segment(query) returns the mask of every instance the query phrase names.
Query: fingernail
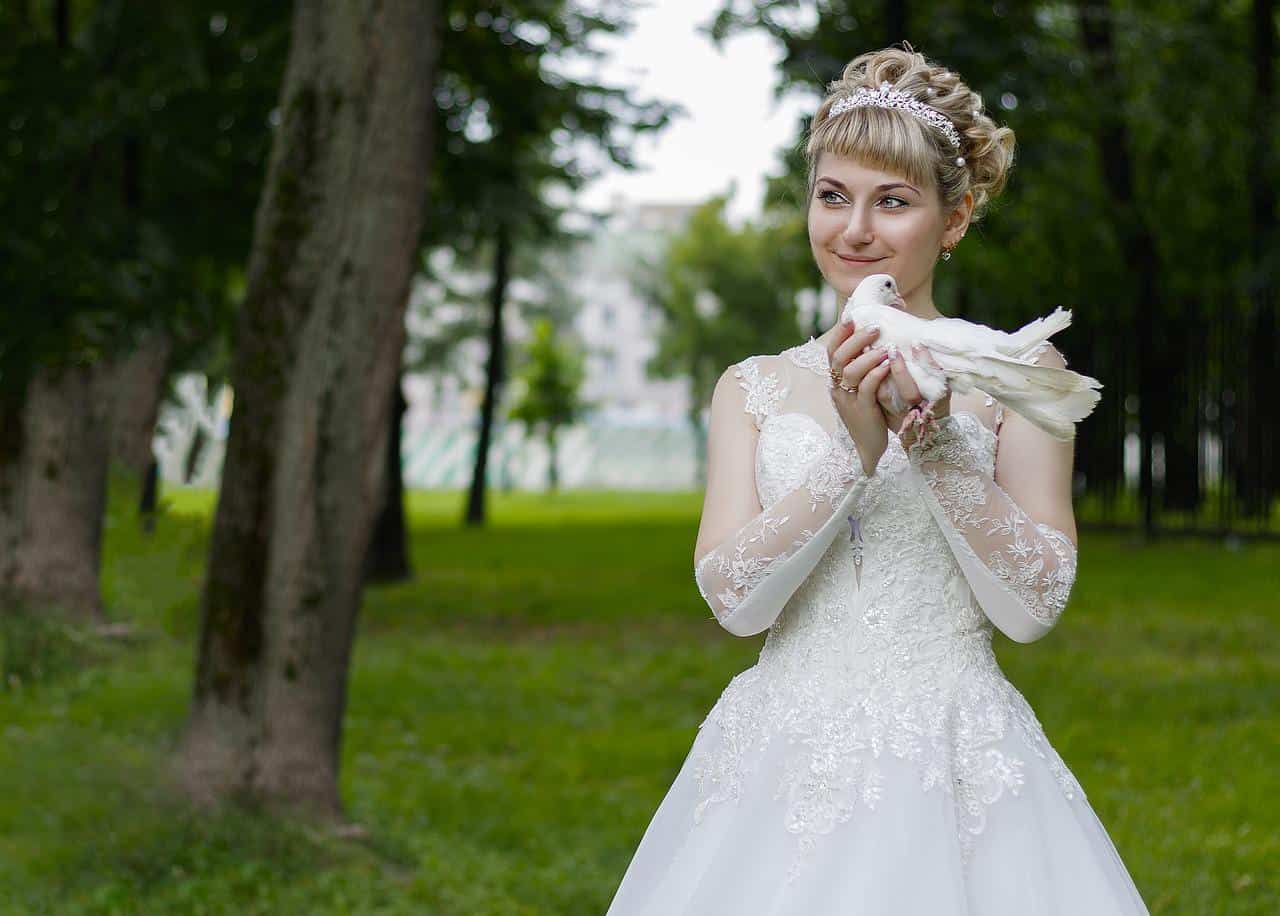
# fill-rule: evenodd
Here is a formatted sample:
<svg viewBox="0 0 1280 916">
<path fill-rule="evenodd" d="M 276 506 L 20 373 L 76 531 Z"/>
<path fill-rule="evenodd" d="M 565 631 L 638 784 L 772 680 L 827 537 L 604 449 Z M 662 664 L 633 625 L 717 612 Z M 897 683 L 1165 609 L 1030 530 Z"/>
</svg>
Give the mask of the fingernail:
<svg viewBox="0 0 1280 916">
<path fill-rule="evenodd" d="M 881 325 L 878 324 L 871 324 L 865 329 L 871 331 L 878 331 Z"/>
</svg>

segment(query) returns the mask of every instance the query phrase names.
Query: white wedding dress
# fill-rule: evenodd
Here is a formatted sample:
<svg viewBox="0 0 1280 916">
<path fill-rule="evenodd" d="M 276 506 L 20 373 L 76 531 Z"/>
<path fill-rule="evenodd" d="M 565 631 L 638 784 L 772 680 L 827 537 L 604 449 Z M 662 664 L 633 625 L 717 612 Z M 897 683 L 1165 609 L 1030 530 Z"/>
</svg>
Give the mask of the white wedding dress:
<svg viewBox="0 0 1280 916">
<path fill-rule="evenodd" d="M 1110 838 L 1022 694 L 1006 679 L 991 650 L 994 626 L 1021 643 L 1039 639 L 1056 624 L 1075 577 L 1076 550 L 1064 533 L 1033 521 L 993 480 L 997 435 L 973 413 L 954 410 L 931 440 L 906 452 L 896 434 L 870 477 L 831 402 L 826 349 L 812 338 L 777 355 L 751 357 L 734 366 L 737 385 L 724 395 L 752 416 L 758 433 L 754 458 L 723 472 L 752 474 L 763 512 L 696 563 L 695 582 L 718 622 L 736 636 L 768 631 L 758 662 L 733 678 L 709 713 L 631 860 L 606 916 L 1130 916 L 1148 912 Z"/>
</svg>

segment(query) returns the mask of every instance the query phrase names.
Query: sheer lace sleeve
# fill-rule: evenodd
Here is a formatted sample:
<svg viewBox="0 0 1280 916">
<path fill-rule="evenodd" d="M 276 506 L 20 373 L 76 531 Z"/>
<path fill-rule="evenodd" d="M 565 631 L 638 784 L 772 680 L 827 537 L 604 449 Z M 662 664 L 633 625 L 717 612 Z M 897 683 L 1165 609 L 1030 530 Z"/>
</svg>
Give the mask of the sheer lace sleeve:
<svg viewBox="0 0 1280 916">
<path fill-rule="evenodd" d="M 828 445 L 808 466 L 803 482 L 743 523 L 694 562 L 694 577 L 700 594 L 722 627 L 736 636 L 752 636 L 768 628 L 840 532 L 849 530 L 849 517 L 867 513 L 881 492 L 886 476 L 867 473 L 844 424 L 839 424 L 834 437 L 824 435 Z M 759 508 L 754 479 L 754 452 L 747 454 L 746 440 L 729 441 L 734 432 L 717 436 L 717 425 L 723 430 L 736 429 L 744 404 L 737 407 L 739 417 L 731 417 L 740 398 L 727 387 L 724 395 L 712 401 L 712 433 L 709 444 L 708 504 L 704 511 L 704 525 L 716 523 L 707 513 L 720 513 L 719 504 L 746 505 L 745 493 L 750 486 L 750 502 Z M 712 495 L 713 487 L 723 490 L 731 486 L 738 492 L 736 497 Z"/>
<path fill-rule="evenodd" d="M 1040 639 L 1052 629 L 1066 605 L 1076 576 L 1077 550 L 1065 532 L 1031 518 L 995 480 L 987 469 L 985 435 L 989 435 L 973 414 L 943 416 L 935 432 L 910 445 L 908 457 L 928 507 L 942 529 L 973 592 L 988 619 L 1013 640 L 1025 643 Z"/>
</svg>

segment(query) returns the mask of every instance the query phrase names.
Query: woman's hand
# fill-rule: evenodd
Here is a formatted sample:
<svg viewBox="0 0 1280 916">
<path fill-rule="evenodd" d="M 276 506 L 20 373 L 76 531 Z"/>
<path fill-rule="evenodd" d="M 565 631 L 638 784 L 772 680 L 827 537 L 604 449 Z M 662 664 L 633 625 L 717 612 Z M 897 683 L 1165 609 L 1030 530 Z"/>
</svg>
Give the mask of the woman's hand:
<svg viewBox="0 0 1280 916">
<path fill-rule="evenodd" d="M 887 446 L 887 430 L 884 414 L 876 400 L 880 383 L 889 373 L 890 363 L 884 350 L 871 349 L 870 345 L 880 332 L 874 325 L 859 329 L 852 322 L 839 324 L 839 329 L 828 345 L 828 357 L 831 368 L 842 380 L 829 391 L 833 404 L 855 444 L 866 473 L 871 476 Z M 844 390 L 856 388 L 856 393 Z"/>
<path fill-rule="evenodd" d="M 915 381 L 908 371 L 900 352 L 896 352 L 889 362 L 894 383 L 906 407 L 900 410 L 901 404 L 895 404 L 888 386 L 880 386 L 878 393 L 878 403 L 884 414 L 887 424 L 895 430 L 900 430 L 899 439 L 904 448 L 908 448 L 918 440 L 920 428 L 930 417 L 935 421 L 949 415 L 951 391 L 948 385 L 944 394 L 930 407 L 927 417 L 923 412 L 925 406 L 923 397 Z M 938 366 L 925 347 L 913 343 L 912 352 L 915 361 Z M 904 429 L 904 425 L 909 419 L 912 423 Z"/>
</svg>

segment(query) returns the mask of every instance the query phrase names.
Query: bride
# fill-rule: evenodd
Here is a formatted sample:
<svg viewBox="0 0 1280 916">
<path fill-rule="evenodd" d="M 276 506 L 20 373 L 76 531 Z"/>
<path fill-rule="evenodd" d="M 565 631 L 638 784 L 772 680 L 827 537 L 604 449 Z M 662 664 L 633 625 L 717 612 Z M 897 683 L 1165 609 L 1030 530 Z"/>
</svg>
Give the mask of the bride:
<svg viewBox="0 0 1280 916">
<path fill-rule="evenodd" d="M 695 552 L 695 583 L 718 623 L 735 636 L 768 632 L 757 663 L 733 678 L 707 716 L 623 876 L 607 916 L 890 916 L 1003 916 L 1147 914 L 1141 896 L 1079 783 L 1052 746 L 1025 698 L 1005 677 L 991 650 L 994 628 L 1023 644 L 1043 638 L 1059 621 L 1075 578 L 1077 550 L 1071 495 L 1073 448 L 982 395 L 943 398 L 932 406 L 937 425 L 906 424 L 921 397 L 898 355 L 876 345 L 877 328 L 838 325 L 778 354 L 747 357 L 722 374 L 711 400 L 707 487 Z M 849 63 L 818 109 L 809 137 L 808 230 L 815 263 L 842 303 L 871 272 L 895 276 L 907 311 L 925 320 L 940 317 L 931 295 L 938 252 L 944 260 L 1005 181 L 1013 158 L 1013 133 L 983 113 L 980 98 L 955 75 L 906 46 L 865 53 Z M 1035 358 L 1046 366 L 1066 363 L 1047 342 Z"/>
</svg>

